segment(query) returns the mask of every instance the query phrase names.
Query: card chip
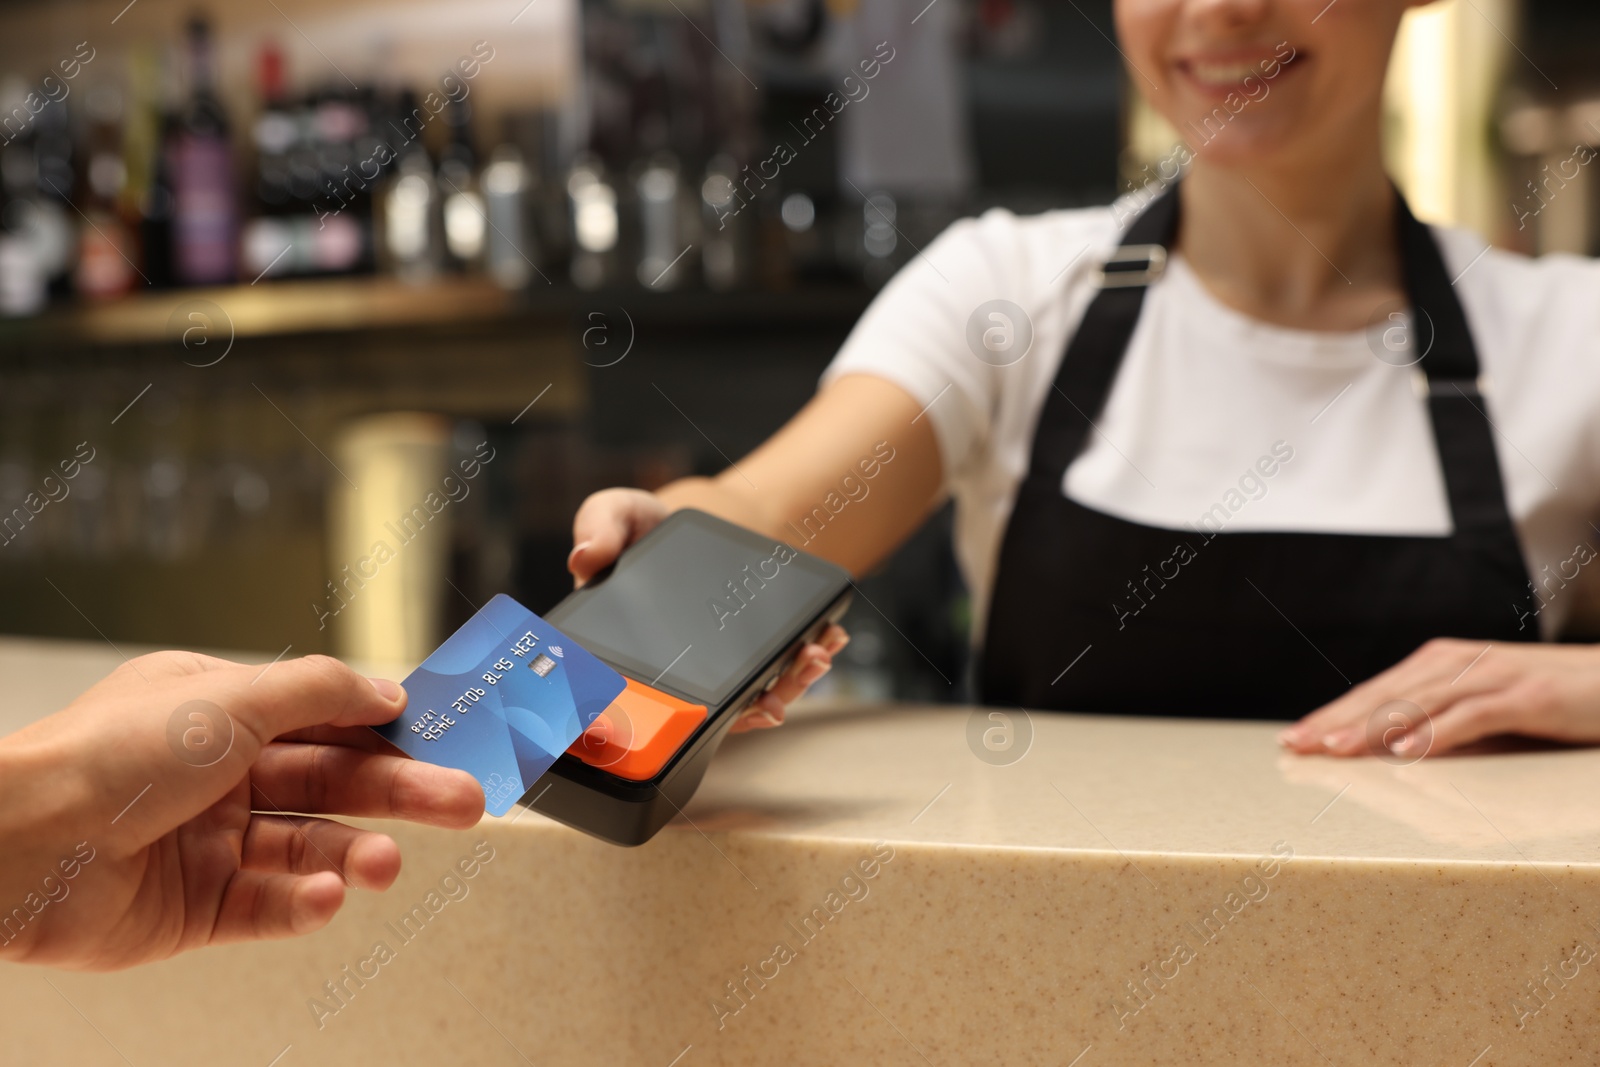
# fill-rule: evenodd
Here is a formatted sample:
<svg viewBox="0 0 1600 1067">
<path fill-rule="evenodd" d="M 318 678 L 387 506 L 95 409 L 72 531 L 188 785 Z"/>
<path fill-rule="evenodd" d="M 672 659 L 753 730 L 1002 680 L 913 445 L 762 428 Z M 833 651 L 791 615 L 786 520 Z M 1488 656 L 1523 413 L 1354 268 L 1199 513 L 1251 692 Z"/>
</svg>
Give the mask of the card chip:
<svg viewBox="0 0 1600 1067">
<path fill-rule="evenodd" d="M 531 670 L 540 677 L 546 677 L 556 667 L 556 661 L 548 656 L 541 653 L 532 660 L 529 665 Z"/>
</svg>

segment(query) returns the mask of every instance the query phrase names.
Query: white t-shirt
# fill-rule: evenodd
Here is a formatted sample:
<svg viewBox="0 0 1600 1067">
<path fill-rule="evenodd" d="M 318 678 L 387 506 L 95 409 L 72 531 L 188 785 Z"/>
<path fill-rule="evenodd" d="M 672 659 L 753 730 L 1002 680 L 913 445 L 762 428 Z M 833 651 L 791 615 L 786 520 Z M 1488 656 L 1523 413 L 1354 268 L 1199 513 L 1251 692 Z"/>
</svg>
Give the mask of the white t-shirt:
<svg viewBox="0 0 1600 1067">
<path fill-rule="evenodd" d="M 1064 474 L 1063 492 L 1082 505 L 1140 524 L 1177 529 L 1210 515 L 1210 529 L 1442 535 L 1451 531 L 1450 513 L 1427 409 L 1414 386 L 1417 371 L 1375 358 L 1370 332 L 1309 332 L 1263 324 L 1214 299 L 1179 255 L 1144 299 L 1143 314 L 1088 445 Z M 999 209 L 953 225 L 890 281 L 857 324 L 822 380 L 863 372 L 893 381 L 925 405 L 941 449 L 946 488 L 954 497 L 956 554 L 974 599 L 975 636 L 981 636 L 1003 536 L 1047 389 L 1052 385 L 1067 341 L 1094 295 L 1093 269 L 1116 245 L 1120 228 L 1110 207 L 1019 217 Z M 1600 519 L 1600 264 L 1561 254 L 1534 260 L 1492 249 L 1466 230 L 1434 229 L 1477 345 L 1503 479 L 1541 608 L 1523 621 L 1550 637 L 1600 613 Z M 1034 333 L 1027 355 L 1006 367 L 978 358 L 969 344 L 969 317 L 989 299 L 1010 300 L 1025 311 Z M 1522 618 L 1529 605 L 1506 604 L 1507 615 Z"/>
</svg>

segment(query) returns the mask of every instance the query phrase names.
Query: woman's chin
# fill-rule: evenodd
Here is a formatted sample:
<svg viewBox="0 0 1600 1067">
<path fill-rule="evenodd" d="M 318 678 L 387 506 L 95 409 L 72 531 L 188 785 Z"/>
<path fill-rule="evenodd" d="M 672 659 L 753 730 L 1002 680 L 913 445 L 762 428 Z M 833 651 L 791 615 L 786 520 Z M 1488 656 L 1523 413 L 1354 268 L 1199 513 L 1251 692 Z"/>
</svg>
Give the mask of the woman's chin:
<svg viewBox="0 0 1600 1067">
<path fill-rule="evenodd" d="M 1304 158 L 1303 150 L 1290 130 L 1281 128 L 1241 128 L 1234 126 L 1208 136 L 1198 136 L 1191 127 L 1186 140 L 1196 163 L 1225 170 L 1247 170 L 1261 168 L 1272 168 Z"/>
</svg>

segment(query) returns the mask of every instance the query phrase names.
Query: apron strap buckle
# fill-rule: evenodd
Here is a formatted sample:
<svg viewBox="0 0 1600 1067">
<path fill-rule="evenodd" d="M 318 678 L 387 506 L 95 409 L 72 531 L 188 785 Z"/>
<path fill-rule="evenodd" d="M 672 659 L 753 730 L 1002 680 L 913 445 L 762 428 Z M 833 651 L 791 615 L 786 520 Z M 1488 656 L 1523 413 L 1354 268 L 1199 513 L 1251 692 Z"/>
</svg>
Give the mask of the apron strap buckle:
<svg viewBox="0 0 1600 1067">
<path fill-rule="evenodd" d="M 1168 256 L 1166 248 L 1159 244 L 1133 244 L 1119 247 L 1097 268 L 1093 277 L 1094 284 L 1101 289 L 1149 286 L 1163 276 Z"/>
<path fill-rule="evenodd" d="M 1459 378 L 1432 378 L 1419 369 L 1413 371 L 1412 382 L 1414 393 L 1420 400 L 1428 400 L 1437 397 L 1449 397 L 1462 396 L 1475 403 L 1483 399 L 1489 392 L 1489 382 L 1486 375 L 1480 375 L 1473 379 Z"/>
</svg>

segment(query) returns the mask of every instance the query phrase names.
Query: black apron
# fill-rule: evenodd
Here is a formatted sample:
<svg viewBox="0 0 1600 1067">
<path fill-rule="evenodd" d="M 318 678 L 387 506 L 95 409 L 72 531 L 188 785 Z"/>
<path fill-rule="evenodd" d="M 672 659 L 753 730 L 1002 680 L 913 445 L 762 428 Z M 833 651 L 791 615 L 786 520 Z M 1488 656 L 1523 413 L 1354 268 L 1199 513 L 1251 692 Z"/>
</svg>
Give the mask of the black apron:
<svg viewBox="0 0 1600 1067">
<path fill-rule="evenodd" d="M 1422 345 L 1429 320 L 1434 334 L 1421 362 L 1428 388 L 1428 407 L 1453 521 L 1449 537 L 1282 532 L 1211 532 L 1211 526 L 1170 530 L 1129 522 L 1077 504 L 1063 493 L 1064 475 L 1103 409 L 1144 300 L 1177 233 L 1178 198 L 1175 184 L 1133 221 L 1101 287 L 1069 345 L 1041 413 L 1029 463 L 1002 542 L 981 662 L 982 698 L 986 704 L 1099 712 L 1244 718 L 1292 718 L 1311 711 L 1440 636 L 1510 641 L 1535 639 L 1535 626 L 1517 626 L 1530 601 L 1530 582 L 1506 502 L 1470 330 L 1432 235 L 1396 194 L 1404 278 Z"/>
</svg>

